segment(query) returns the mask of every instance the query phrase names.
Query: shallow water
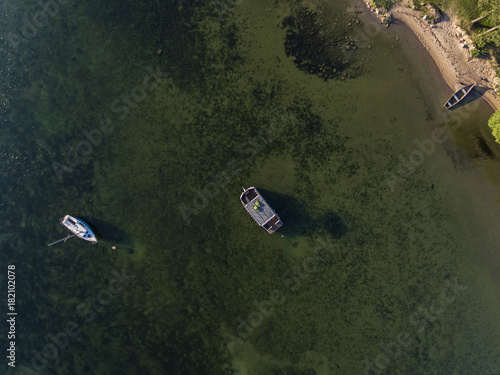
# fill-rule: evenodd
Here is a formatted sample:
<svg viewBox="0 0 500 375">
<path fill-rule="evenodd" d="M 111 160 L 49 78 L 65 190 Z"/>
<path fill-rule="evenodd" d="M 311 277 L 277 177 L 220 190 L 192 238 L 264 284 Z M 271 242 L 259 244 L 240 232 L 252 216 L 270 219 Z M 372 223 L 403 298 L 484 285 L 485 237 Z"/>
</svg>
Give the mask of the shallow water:
<svg viewBox="0 0 500 375">
<path fill-rule="evenodd" d="M 499 149 L 487 131 L 486 123 L 491 111 L 479 98 L 448 114 L 440 106 L 449 93 L 430 60 L 402 26 L 381 29 L 358 4 L 347 1 L 299 4 L 237 1 L 204 4 L 196 2 L 63 4 L 33 38 L 15 48 L 7 41 L 1 49 L 5 79 L 2 83 L 3 121 L 2 264 L 16 264 L 18 317 L 17 365 L 50 374 L 223 373 L 253 374 L 494 373 L 499 369 L 498 279 L 493 278 L 500 264 L 495 227 L 500 221 L 497 198 Z M 237 200 L 242 187 L 256 186 L 281 217 L 286 225 L 271 237 L 252 222 Z M 56 221 L 67 212 L 83 218 L 94 227 L 101 241 L 95 246 L 74 240 L 49 248 L 44 245 L 66 235 Z M 22 15 L 37 13 L 36 3 L 30 8 L 1 5 L 10 16 L 3 29 L 22 35 Z M 356 47 L 345 48 L 347 35 Z"/>
</svg>

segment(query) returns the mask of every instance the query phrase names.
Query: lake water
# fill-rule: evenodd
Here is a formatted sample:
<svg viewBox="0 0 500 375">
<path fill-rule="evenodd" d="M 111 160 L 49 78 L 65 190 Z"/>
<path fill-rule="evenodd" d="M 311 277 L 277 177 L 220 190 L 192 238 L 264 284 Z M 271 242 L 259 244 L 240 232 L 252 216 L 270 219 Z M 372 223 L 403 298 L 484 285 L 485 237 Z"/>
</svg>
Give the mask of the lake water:
<svg viewBox="0 0 500 375">
<path fill-rule="evenodd" d="M 379 374 L 497 374 L 500 370 L 499 234 L 500 214 L 498 198 L 500 149 L 485 125 L 492 111 L 476 93 L 461 107 L 447 113 L 441 106 L 450 93 L 428 55 L 401 24 L 382 28 L 357 1 L 286 2 L 247 1 L 89 2 L 2 2 L 1 84 L 2 154 L 1 214 L 2 278 L 7 283 L 7 265 L 15 265 L 16 287 L 15 363 L 19 374 Z M 239 202 L 241 187 L 256 186 L 284 221 L 284 227 L 271 236 L 254 224 Z M 94 228 L 100 241 L 95 247 L 75 238 L 48 248 L 47 244 L 67 235 L 57 220 L 67 213 L 83 218 Z M 2 337 L 7 337 L 7 325 L 2 326 Z"/>
</svg>

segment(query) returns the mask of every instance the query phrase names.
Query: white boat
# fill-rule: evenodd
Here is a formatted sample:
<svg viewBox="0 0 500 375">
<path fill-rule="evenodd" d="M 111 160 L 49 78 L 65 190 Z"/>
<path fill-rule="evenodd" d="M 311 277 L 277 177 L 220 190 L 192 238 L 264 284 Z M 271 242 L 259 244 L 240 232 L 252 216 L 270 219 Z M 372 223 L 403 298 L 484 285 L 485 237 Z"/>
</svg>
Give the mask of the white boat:
<svg viewBox="0 0 500 375">
<path fill-rule="evenodd" d="M 247 212 L 249 213 L 257 224 L 265 229 L 268 233 L 272 234 L 284 224 L 279 217 L 260 194 L 254 186 L 247 189 L 243 188 L 244 192 L 241 194 L 240 199 Z"/>
<path fill-rule="evenodd" d="M 78 218 L 74 217 L 70 215 L 66 215 L 60 219 L 60 224 L 71 232 L 75 236 L 94 244 L 98 243 L 96 237 L 90 227 L 82 220 Z"/>
</svg>

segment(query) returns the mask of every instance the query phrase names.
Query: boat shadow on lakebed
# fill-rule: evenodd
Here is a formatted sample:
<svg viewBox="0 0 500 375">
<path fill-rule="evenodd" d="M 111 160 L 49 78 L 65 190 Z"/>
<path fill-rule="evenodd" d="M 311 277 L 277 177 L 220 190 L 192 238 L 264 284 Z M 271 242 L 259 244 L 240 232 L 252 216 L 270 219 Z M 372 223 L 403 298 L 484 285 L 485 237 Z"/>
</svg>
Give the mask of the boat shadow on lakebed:
<svg viewBox="0 0 500 375">
<path fill-rule="evenodd" d="M 84 216 L 80 216 L 81 219 L 87 223 L 94 233 L 99 241 L 108 241 L 113 242 L 118 244 L 129 245 L 133 242 L 130 237 L 126 232 L 112 224 L 103 220 L 94 217 Z"/>
<path fill-rule="evenodd" d="M 336 239 L 340 238 L 347 233 L 348 229 L 342 219 L 333 211 L 329 211 L 318 217 L 312 217 L 305 208 L 304 205 L 291 196 L 259 188 L 259 192 L 278 215 L 283 222 L 283 227 L 278 230 L 279 233 L 289 236 L 302 235 L 322 229 L 325 232 Z"/>
</svg>

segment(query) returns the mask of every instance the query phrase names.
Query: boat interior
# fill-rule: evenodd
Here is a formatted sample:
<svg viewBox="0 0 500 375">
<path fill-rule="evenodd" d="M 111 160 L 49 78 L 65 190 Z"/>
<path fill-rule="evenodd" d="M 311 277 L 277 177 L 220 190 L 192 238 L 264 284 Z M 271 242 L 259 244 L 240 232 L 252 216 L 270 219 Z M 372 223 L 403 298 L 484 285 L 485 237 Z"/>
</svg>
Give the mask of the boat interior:
<svg viewBox="0 0 500 375">
<path fill-rule="evenodd" d="M 251 188 L 247 190 L 241 195 L 241 200 L 244 205 L 245 205 L 250 202 L 258 196 L 257 191 L 253 188 Z"/>
<path fill-rule="evenodd" d="M 275 215 L 274 216 L 262 226 L 270 233 L 272 233 L 282 226 L 283 224 L 279 218 Z"/>
</svg>

